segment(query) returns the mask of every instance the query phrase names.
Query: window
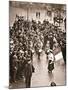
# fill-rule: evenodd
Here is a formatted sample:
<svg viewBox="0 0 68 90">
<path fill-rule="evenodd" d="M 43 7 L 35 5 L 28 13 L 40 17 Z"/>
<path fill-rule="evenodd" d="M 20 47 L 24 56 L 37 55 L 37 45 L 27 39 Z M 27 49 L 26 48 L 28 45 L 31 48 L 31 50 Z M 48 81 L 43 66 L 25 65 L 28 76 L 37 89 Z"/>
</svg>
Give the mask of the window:
<svg viewBox="0 0 68 90">
<path fill-rule="evenodd" d="M 50 18 L 52 16 L 52 12 L 51 11 L 47 11 L 47 14 Z"/>
<path fill-rule="evenodd" d="M 40 20 L 40 12 L 36 12 L 36 18 L 39 18 Z"/>
</svg>

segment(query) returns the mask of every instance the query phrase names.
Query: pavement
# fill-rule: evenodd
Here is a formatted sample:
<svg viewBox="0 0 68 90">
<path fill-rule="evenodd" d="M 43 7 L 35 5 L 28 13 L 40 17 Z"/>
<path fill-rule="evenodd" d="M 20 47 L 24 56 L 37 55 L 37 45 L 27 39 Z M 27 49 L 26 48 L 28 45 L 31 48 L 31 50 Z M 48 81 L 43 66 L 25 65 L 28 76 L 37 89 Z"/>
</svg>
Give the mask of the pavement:
<svg viewBox="0 0 68 90">
<path fill-rule="evenodd" d="M 63 58 L 64 57 L 60 58 L 62 57 L 57 58 L 60 60 L 55 61 L 55 68 L 52 73 L 48 73 L 48 68 L 47 70 L 48 62 L 46 58 L 46 54 L 43 52 L 41 56 L 41 59 L 39 60 L 37 59 L 37 55 L 34 56 L 33 64 L 35 68 L 35 73 L 32 74 L 31 87 L 39 87 L 50 86 L 50 84 L 53 80 L 55 82 L 57 86 L 63 86 L 66 84 L 65 80 L 66 82 L 65 77 L 65 66 Z M 59 55 L 59 54 L 58 53 L 58 55 Z"/>
<path fill-rule="evenodd" d="M 10 83 L 9 88 L 10 89 L 17 89 L 22 88 L 26 88 L 24 79 L 20 79 L 22 80 L 19 80 L 13 83 Z"/>
<path fill-rule="evenodd" d="M 40 60 L 38 60 L 38 58 L 36 54 L 34 54 L 33 59 L 33 64 L 35 68 L 35 72 L 32 74 L 31 83 L 31 87 L 41 87 L 50 86 L 50 84 L 53 80 L 55 82 L 57 86 L 62 86 L 66 85 L 66 80 L 65 75 L 66 77 L 65 73 L 66 74 L 65 70 L 65 66 L 63 58 L 64 57 L 60 58 L 59 56 L 59 59 L 57 55 L 57 58 L 60 60 L 56 60 L 55 63 L 55 68 L 52 73 L 48 73 L 48 68 L 47 70 L 48 62 L 48 61 L 46 57 L 47 57 L 45 53 L 43 52 L 45 51 L 43 51 L 40 57 Z M 13 89 L 15 89 L 18 88 L 16 89 L 21 88 L 25 88 L 25 81 L 26 80 L 22 79 L 20 80 L 19 80 L 15 83 L 10 84 L 10 88 Z"/>
</svg>

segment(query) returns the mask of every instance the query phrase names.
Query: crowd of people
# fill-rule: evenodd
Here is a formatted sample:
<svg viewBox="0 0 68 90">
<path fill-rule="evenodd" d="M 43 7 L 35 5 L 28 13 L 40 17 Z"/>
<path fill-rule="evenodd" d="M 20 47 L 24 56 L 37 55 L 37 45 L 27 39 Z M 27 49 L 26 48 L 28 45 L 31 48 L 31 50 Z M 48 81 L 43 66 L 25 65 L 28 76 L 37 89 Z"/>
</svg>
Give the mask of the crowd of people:
<svg viewBox="0 0 68 90">
<path fill-rule="evenodd" d="M 10 82 L 16 82 L 16 80 L 24 77 L 25 79 L 26 87 L 30 87 L 30 83 L 32 74 L 35 70 L 35 67 L 33 65 L 33 55 L 35 52 L 38 56 L 38 59 L 40 59 L 40 54 L 42 53 L 43 49 L 47 55 L 51 52 L 52 49 L 53 51 L 56 47 L 60 46 L 58 47 L 61 47 L 62 52 L 65 63 L 66 63 L 66 52 L 65 54 L 66 50 L 66 34 L 67 33 L 63 32 L 62 31 L 57 25 L 51 24 L 48 20 L 44 20 L 42 24 L 40 21 L 36 22 L 35 20 L 30 21 L 28 20 L 24 20 L 23 16 L 20 16 L 16 15 L 15 20 L 12 27 L 9 28 L 10 32 L 9 30 L 10 36 L 9 35 L 10 41 L 9 39 L 10 43 L 9 41 L 10 45 L 10 53 L 9 55 L 10 59 L 9 64 L 10 62 Z M 48 51 L 50 48 L 50 52 L 48 52 Z M 50 61 L 49 62 L 50 64 Z"/>
</svg>

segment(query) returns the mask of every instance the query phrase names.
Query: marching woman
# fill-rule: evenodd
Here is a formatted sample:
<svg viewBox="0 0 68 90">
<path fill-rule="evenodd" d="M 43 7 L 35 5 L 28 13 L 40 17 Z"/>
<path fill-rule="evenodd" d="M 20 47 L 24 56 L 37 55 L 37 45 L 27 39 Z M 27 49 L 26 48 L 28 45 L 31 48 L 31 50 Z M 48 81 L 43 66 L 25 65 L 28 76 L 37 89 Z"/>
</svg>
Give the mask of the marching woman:
<svg viewBox="0 0 68 90">
<path fill-rule="evenodd" d="M 52 49 L 48 50 L 48 71 L 49 73 L 53 71 L 54 67 L 54 62 L 55 58 L 52 50 L 50 50 Z"/>
</svg>

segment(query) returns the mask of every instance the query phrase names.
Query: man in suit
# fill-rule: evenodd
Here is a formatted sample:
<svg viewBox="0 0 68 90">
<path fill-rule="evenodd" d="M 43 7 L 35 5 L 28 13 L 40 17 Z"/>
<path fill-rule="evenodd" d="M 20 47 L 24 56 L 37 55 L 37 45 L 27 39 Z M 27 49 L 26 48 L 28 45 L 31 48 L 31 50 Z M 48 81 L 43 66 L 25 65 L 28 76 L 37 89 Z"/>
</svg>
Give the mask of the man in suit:
<svg viewBox="0 0 68 90">
<path fill-rule="evenodd" d="M 31 81 L 32 71 L 32 65 L 30 60 L 29 59 L 27 60 L 26 61 L 24 72 L 25 80 L 26 88 L 30 88 Z"/>
</svg>

